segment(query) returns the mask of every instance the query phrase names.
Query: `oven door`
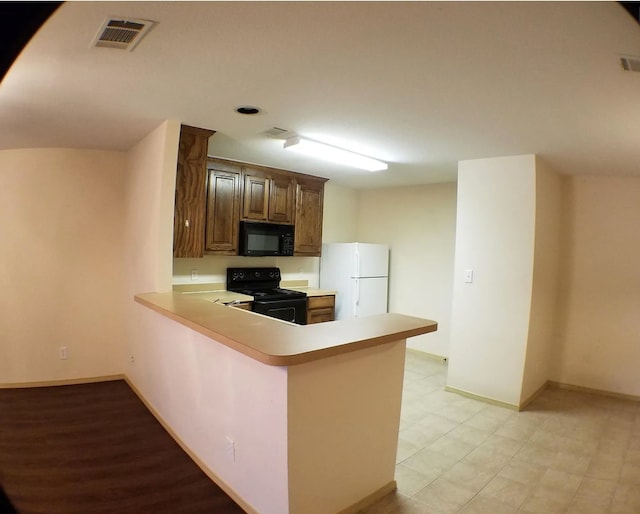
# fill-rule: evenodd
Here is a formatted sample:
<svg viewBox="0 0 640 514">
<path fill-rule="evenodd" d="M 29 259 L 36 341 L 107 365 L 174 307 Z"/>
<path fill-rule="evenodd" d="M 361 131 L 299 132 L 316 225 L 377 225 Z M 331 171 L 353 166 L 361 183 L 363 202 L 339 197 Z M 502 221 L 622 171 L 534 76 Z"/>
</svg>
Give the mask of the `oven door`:
<svg viewBox="0 0 640 514">
<path fill-rule="evenodd" d="M 257 300 L 253 302 L 253 311 L 258 313 L 290 322 L 302 325 L 306 324 L 306 298 L 300 298 L 296 299 L 268 300 Z"/>
</svg>

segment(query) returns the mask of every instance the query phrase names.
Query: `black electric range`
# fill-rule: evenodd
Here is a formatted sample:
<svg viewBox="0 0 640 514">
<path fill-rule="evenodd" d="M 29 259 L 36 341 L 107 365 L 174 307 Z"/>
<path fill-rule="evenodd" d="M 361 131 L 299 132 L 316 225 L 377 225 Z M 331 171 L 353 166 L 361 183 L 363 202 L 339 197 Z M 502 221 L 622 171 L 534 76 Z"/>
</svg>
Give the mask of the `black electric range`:
<svg viewBox="0 0 640 514">
<path fill-rule="evenodd" d="M 281 276 L 279 268 L 273 267 L 266 267 L 262 268 L 227 268 L 227 290 L 244 294 L 253 297 L 253 311 L 272 317 L 299 324 L 306 324 L 306 308 L 307 302 L 305 293 L 279 287 Z"/>
</svg>

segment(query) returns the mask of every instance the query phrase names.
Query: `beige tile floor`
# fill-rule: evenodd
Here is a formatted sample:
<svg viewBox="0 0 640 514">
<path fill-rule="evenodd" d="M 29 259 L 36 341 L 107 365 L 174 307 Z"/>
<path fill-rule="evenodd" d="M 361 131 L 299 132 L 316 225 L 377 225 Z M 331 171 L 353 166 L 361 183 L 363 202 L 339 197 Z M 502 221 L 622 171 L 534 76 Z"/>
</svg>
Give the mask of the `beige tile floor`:
<svg viewBox="0 0 640 514">
<path fill-rule="evenodd" d="M 546 389 L 524 412 L 517 412 L 443 391 L 446 380 L 446 365 L 409 350 L 407 355 L 396 472 L 397 490 L 362 512 L 368 514 L 513 514 L 640 514 L 640 403 L 554 388 Z"/>
</svg>

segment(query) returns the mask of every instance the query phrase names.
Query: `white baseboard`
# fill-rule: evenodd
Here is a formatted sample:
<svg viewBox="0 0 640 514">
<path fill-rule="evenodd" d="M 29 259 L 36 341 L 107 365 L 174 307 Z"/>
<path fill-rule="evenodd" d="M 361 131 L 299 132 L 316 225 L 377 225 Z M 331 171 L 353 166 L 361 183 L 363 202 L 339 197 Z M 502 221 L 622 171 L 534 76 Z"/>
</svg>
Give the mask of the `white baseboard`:
<svg viewBox="0 0 640 514">
<path fill-rule="evenodd" d="M 422 351 L 423 350 L 418 350 L 413 348 L 407 347 L 407 351 L 420 356 L 433 360 L 444 363 L 448 362 L 448 357 L 440 355 Z"/>
<path fill-rule="evenodd" d="M 68 385 L 74 385 L 121 380 L 125 379 L 125 375 L 120 374 L 118 375 L 112 375 L 93 377 L 87 377 L 72 379 L 41 381 L 31 382 L 9 383 L 0 383 L 0 389 L 19 388 L 46 387 Z"/>
<path fill-rule="evenodd" d="M 493 398 L 487 397 L 473 393 L 447 385 L 445 387 L 445 391 L 452 392 L 471 399 L 477 400 L 494 405 L 506 408 L 513 410 L 519 410 L 519 406 L 515 404 L 504 402 Z"/>
</svg>

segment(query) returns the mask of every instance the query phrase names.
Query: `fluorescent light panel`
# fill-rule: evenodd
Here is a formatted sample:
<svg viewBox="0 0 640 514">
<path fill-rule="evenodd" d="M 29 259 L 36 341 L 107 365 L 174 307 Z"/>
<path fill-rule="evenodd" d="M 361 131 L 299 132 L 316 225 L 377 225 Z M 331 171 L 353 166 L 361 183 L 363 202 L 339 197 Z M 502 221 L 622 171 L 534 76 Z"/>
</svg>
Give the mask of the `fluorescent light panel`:
<svg viewBox="0 0 640 514">
<path fill-rule="evenodd" d="M 364 169 L 372 172 L 377 171 L 386 170 L 389 166 L 381 161 L 365 156 L 343 149 L 315 141 L 296 136 L 286 140 L 284 144 L 284 149 L 290 150 L 305 155 L 314 157 L 336 163 Z"/>
</svg>

